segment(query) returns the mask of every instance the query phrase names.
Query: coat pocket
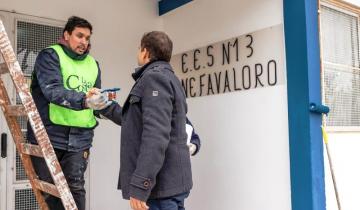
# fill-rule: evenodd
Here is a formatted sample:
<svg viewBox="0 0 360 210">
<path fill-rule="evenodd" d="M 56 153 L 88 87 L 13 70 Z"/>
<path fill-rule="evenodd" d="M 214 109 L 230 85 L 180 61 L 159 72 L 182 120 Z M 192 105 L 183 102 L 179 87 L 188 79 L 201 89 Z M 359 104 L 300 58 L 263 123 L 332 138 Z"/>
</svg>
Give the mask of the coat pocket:
<svg viewBox="0 0 360 210">
<path fill-rule="evenodd" d="M 132 104 L 139 103 L 141 101 L 141 97 L 140 97 L 136 95 L 131 95 L 129 99 L 129 103 Z"/>
<path fill-rule="evenodd" d="M 140 102 L 141 101 L 141 97 L 130 93 L 127 99 L 124 104 L 122 111 L 123 116 L 125 119 L 126 113 L 127 113 L 129 108 L 130 108 L 130 106 Z"/>
</svg>

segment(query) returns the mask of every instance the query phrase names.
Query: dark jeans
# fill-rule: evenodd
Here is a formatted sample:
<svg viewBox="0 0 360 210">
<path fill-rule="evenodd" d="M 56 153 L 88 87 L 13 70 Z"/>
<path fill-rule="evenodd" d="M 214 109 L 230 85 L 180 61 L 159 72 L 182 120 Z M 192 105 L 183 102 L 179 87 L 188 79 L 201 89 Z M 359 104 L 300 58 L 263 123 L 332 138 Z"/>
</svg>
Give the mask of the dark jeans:
<svg viewBox="0 0 360 210">
<path fill-rule="evenodd" d="M 64 174 L 76 204 L 79 210 L 85 210 L 85 196 L 86 194 L 84 186 L 85 183 L 84 176 L 87 167 L 89 152 L 89 150 L 78 152 L 70 152 L 62 150 L 54 149 Z M 53 183 L 53 181 L 45 162 L 43 158 L 36 157 L 32 156 L 32 161 L 35 171 L 40 179 L 47 182 Z M 65 210 L 60 199 L 51 195 L 44 193 L 45 200 L 48 205 L 50 210 Z"/>
<path fill-rule="evenodd" d="M 187 198 L 189 194 L 189 192 L 188 192 L 166 198 L 158 199 L 149 199 L 147 202 L 148 207 L 149 205 L 149 210 L 185 210 L 184 202 L 185 198 Z"/>
</svg>

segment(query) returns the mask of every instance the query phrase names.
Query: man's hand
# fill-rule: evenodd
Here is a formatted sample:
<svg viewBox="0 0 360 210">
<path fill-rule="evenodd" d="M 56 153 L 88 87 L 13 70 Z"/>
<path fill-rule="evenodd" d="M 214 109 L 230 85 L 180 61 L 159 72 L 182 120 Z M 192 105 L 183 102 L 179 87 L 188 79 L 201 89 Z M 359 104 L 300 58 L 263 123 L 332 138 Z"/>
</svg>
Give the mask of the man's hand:
<svg viewBox="0 0 360 210">
<path fill-rule="evenodd" d="M 102 94 L 100 89 L 94 88 L 93 88 L 89 90 L 89 91 L 86 95 L 86 102 L 85 100 L 86 107 L 87 107 L 94 110 L 100 110 L 104 109 L 109 106 L 112 102 L 113 101 L 108 101 L 108 99 L 105 94 Z"/>
<path fill-rule="evenodd" d="M 146 210 L 150 208 L 146 205 L 146 202 L 142 201 L 132 197 L 130 197 L 130 205 L 133 210 Z"/>
<path fill-rule="evenodd" d="M 96 94 L 100 94 L 101 92 L 101 90 L 97 88 L 91 88 L 86 94 L 86 98 L 88 98 Z"/>
<path fill-rule="evenodd" d="M 195 151 L 196 153 L 197 147 L 195 144 L 191 143 L 189 143 L 188 146 L 190 154 L 190 155 L 194 155 Z"/>
</svg>

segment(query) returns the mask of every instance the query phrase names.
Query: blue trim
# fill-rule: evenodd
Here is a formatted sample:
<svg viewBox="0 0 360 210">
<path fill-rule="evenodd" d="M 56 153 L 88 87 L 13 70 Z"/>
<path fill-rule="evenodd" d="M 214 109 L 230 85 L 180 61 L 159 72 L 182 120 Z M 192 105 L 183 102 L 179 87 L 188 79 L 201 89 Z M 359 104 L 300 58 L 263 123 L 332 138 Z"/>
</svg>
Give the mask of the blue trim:
<svg viewBox="0 0 360 210">
<path fill-rule="evenodd" d="M 291 178 L 291 188 L 292 210 L 325 210 L 325 194 L 324 173 L 323 150 L 321 128 L 321 115 L 317 113 L 309 112 L 309 103 L 321 104 L 320 71 L 320 56 L 318 32 L 317 1 L 311 0 L 284 0 L 284 21 L 287 69 L 288 107 L 289 129 L 290 162 Z"/>
<path fill-rule="evenodd" d="M 192 1 L 194 0 L 162 0 L 158 2 L 159 10 L 159 16 L 160 16 L 166 13 L 179 7 Z"/>
</svg>

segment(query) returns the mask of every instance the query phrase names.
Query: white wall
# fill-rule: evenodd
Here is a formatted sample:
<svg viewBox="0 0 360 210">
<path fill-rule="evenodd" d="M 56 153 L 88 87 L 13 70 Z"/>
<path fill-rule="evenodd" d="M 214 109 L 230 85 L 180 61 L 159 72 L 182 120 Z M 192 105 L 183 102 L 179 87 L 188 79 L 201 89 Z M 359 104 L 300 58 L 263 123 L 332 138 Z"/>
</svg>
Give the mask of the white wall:
<svg viewBox="0 0 360 210">
<path fill-rule="evenodd" d="M 290 210 L 290 188 L 286 84 L 277 86 L 220 95 L 189 99 L 189 116 L 201 138 L 203 146 L 199 155 L 193 158 L 193 168 L 194 188 L 186 204 L 189 210 L 203 210 L 236 209 L 243 210 Z M 174 54 L 265 28 L 283 23 L 282 0 L 208 0 L 197 0 L 161 17 L 157 16 L 157 1 L 142 0 L 122 1 L 113 0 L 105 1 L 50 1 L 40 0 L 34 1 L 0 0 L 0 9 L 11 10 L 28 14 L 63 20 L 74 14 L 87 18 L 92 22 L 94 29 L 92 54 L 98 59 L 102 67 L 104 87 L 122 87 L 119 97 L 120 104 L 123 102 L 133 83 L 129 73 L 136 64 L 135 54 L 141 35 L 146 31 L 157 29 L 164 29 L 174 41 Z M 95 210 L 130 209 L 127 202 L 123 201 L 120 193 L 116 188 L 119 165 L 119 139 L 120 129 L 109 122 L 102 121 L 96 132 L 94 146 L 91 152 L 91 161 L 90 170 L 91 184 L 90 195 L 91 209 Z"/>
<path fill-rule="evenodd" d="M 360 0 L 344 0 L 346 1 L 353 4 L 357 6 L 360 6 Z"/>
<path fill-rule="evenodd" d="M 193 158 L 193 170 L 194 188 L 186 204 L 189 209 L 202 210 L 236 209 L 243 210 L 291 210 L 290 191 L 290 176 L 289 159 L 286 85 L 282 84 L 277 86 L 230 93 L 226 94 L 188 99 L 189 116 L 202 140 L 202 149 L 199 155 Z M 225 0 L 220 2 L 216 0 L 197 0 L 163 16 L 164 20 L 164 29 L 170 36 L 174 42 L 175 54 L 201 47 L 220 41 L 283 23 L 282 0 L 276 0 Z"/>
<path fill-rule="evenodd" d="M 360 168 L 358 167 L 360 156 L 359 150 L 360 146 L 359 137 L 360 139 L 360 131 L 355 131 L 337 132 L 331 131 L 329 134 L 329 141 L 328 145 L 332 161 L 335 176 L 342 209 L 360 209 L 360 202 L 358 198 L 360 191 Z M 327 210 L 338 210 L 336 199 L 333 182 L 332 183 L 331 173 L 328 161 L 328 157 L 324 146 L 325 175 L 326 197 L 326 202 Z"/>
<path fill-rule="evenodd" d="M 5 10 L 14 11 L 21 13 L 66 21 L 69 16 L 74 15 L 86 18 L 92 23 L 93 27 L 92 48 L 91 53 L 100 63 L 102 71 L 102 79 L 103 87 L 121 87 L 122 89 L 118 96 L 120 103 L 123 103 L 133 83 L 133 81 L 130 75 L 136 65 L 136 54 L 140 39 L 144 32 L 157 29 L 161 29 L 162 23 L 161 19 L 157 13 L 157 0 L 133 0 L 129 1 L 123 0 L 92 1 L 82 0 L 75 1 L 71 0 L 57 1 L 35 0 L 31 1 L 9 0 L 0 0 L 0 10 Z M 96 129 L 93 147 L 91 151 L 90 168 L 90 206 L 92 210 L 130 209 L 127 201 L 123 201 L 120 191 L 116 190 L 119 166 L 120 136 L 120 128 L 107 121 L 102 120 L 99 127 Z"/>
</svg>

